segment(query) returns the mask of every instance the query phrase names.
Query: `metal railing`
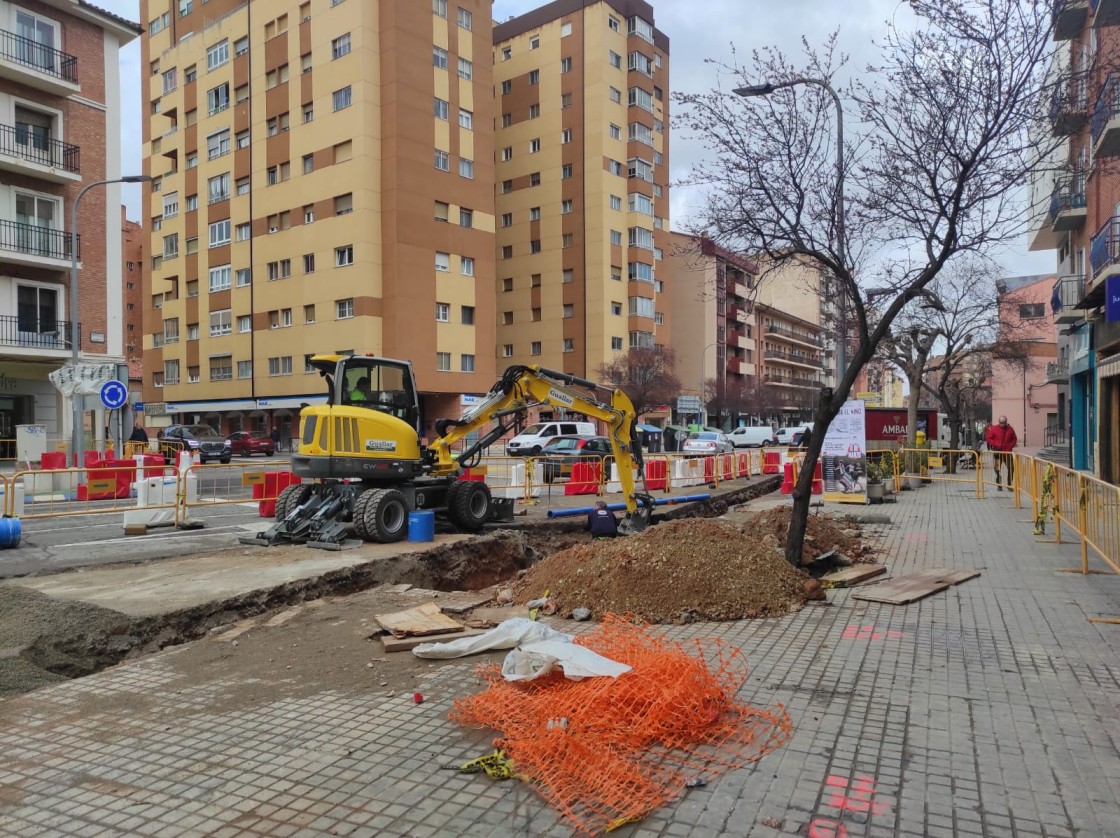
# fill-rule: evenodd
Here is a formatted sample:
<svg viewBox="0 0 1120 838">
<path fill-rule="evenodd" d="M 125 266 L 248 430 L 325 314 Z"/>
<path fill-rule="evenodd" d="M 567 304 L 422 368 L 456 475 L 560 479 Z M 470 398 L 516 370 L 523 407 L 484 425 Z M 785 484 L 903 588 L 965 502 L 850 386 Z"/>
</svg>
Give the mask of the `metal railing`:
<svg viewBox="0 0 1120 838">
<path fill-rule="evenodd" d="M 1068 360 L 1062 360 L 1054 362 L 1048 362 L 1046 366 L 1046 382 L 1062 381 L 1068 378 L 1069 372 Z"/>
<path fill-rule="evenodd" d="M 1120 76 L 1115 73 L 1110 73 L 1102 85 L 1095 104 L 1091 120 L 1092 141 L 1095 146 L 1109 121 L 1114 116 L 1120 111 Z"/>
<path fill-rule="evenodd" d="M 68 350 L 71 348 L 71 321 L 46 321 L 33 319 L 28 322 L 16 315 L 0 315 L 0 345 L 27 348 Z M 79 345 L 81 324 L 79 324 Z"/>
<path fill-rule="evenodd" d="M 774 359 L 808 366 L 818 368 L 822 367 L 820 360 L 797 354 L 780 350 L 768 348 L 764 350 L 764 357 L 768 359 Z"/>
<path fill-rule="evenodd" d="M 40 257 L 71 260 L 71 234 L 66 231 L 9 220 L 0 220 L 0 250 L 21 253 Z M 80 257 L 80 237 L 75 237 L 78 245 Z"/>
<path fill-rule="evenodd" d="M 820 337 L 800 332 L 790 327 L 777 323 L 773 322 L 765 325 L 765 330 L 771 333 L 781 335 L 816 346 L 820 346 L 821 342 Z"/>
<path fill-rule="evenodd" d="M 50 138 L 47 129 L 37 126 L 18 122 L 14 125 L 0 124 L 0 154 L 17 157 L 41 165 L 63 169 L 74 174 L 79 174 L 80 147 Z"/>
<path fill-rule="evenodd" d="M 76 70 L 77 62 L 76 57 L 7 30 L 0 30 L 0 58 L 16 63 L 65 81 L 76 84 L 77 80 Z"/>
<path fill-rule="evenodd" d="M 1085 278 L 1081 275 L 1067 275 L 1059 278 L 1055 284 L 1052 296 L 1052 304 L 1053 313 L 1057 315 L 1075 308 L 1080 301 Z M 1057 307 L 1053 307 L 1054 302 L 1058 303 Z"/>
<path fill-rule="evenodd" d="M 774 373 L 764 373 L 764 381 L 768 383 L 777 383 L 805 387 L 820 387 L 820 379 L 801 376 L 796 376 Z"/>
<path fill-rule="evenodd" d="M 1083 209 L 1087 207 L 1084 178 L 1079 172 L 1068 177 L 1058 181 L 1052 193 L 1048 212 L 1052 220 L 1061 212 L 1077 209 Z"/>
<path fill-rule="evenodd" d="M 1068 436 L 1066 428 L 1058 425 L 1052 425 L 1046 427 L 1044 431 L 1044 446 L 1063 445 L 1068 443 Z"/>
<path fill-rule="evenodd" d="M 1106 221 L 1091 239 L 1090 250 L 1090 262 L 1094 276 L 1105 268 L 1120 261 L 1120 217 L 1114 216 Z"/>
</svg>

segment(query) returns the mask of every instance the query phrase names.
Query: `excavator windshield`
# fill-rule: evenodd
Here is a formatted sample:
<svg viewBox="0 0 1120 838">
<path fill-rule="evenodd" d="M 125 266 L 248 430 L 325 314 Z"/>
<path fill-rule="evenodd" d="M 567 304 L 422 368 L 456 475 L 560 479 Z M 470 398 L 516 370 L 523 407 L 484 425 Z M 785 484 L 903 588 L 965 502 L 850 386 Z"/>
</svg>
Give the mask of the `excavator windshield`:
<svg viewBox="0 0 1120 838">
<path fill-rule="evenodd" d="M 338 404 L 370 408 L 397 417 L 419 430 L 419 412 L 415 387 L 410 366 L 405 362 L 367 356 L 354 356 L 346 361 L 342 368 L 341 381 L 334 382 L 339 394 Z"/>
</svg>

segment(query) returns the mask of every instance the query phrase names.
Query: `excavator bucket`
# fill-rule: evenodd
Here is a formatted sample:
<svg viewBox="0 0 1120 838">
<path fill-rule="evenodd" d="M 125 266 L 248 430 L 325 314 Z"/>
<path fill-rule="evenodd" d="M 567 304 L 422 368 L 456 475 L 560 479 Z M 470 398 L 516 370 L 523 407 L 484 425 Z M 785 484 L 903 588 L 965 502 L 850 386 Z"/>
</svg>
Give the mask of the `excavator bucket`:
<svg viewBox="0 0 1120 838">
<path fill-rule="evenodd" d="M 638 504 L 634 511 L 626 515 L 619 524 L 619 533 L 625 535 L 641 533 L 650 525 L 654 503 L 652 497 L 637 495 L 636 499 Z"/>
</svg>

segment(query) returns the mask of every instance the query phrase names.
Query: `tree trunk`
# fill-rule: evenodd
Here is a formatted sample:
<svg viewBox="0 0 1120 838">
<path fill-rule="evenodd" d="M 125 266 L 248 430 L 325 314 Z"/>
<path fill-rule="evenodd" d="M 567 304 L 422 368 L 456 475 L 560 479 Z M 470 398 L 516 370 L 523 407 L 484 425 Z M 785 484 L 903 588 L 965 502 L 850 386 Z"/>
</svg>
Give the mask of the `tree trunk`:
<svg viewBox="0 0 1120 838">
<path fill-rule="evenodd" d="M 913 448 L 916 444 L 917 420 L 918 409 L 921 393 L 921 382 L 920 371 L 924 366 L 924 361 L 918 368 L 919 371 L 917 383 L 912 378 L 909 382 L 910 391 L 908 399 L 907 414 L 907 448 Z"/>
<path fill-rule="evenodd" d="M 800 567 L 812 494 L 812 483 L 816 465 L 819 459 L 827 429 L 834 417 L 838 414 L 844 402 L 822 397 L 818 403 L 809 445 L 804 458 L 801 471 L 795 484 L 792 494 L 792 505 L 790 526 L 787 534 L 786 559 L 794 568 Z"/>
</svg>

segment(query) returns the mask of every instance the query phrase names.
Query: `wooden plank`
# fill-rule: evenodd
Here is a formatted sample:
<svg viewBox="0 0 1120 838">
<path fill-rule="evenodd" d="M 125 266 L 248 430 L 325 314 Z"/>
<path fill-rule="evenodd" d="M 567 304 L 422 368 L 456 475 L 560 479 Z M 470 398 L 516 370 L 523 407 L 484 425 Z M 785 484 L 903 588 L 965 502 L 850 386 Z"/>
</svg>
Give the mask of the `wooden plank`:
<svg viewBox="0 0 1120 838">
<path fill-rule="evenodd" d="M 415 637 L 397 638 L 386 635 L 380 638 L 383 648 L 386 653 L 394 652 L 409 651 L 421 644 L 432 642 L 442 642 L 455 639 L 474 636 L 485 633 L 484 629 L 468 629 L 441 634 Z"/>
<path fill-rule="evenodd" d="M 869 564 L 847 567 L 831 572 L 821 577 L 819 581 L 826 587 L 840 588 L 845 587 L 851 587 L 864 581 L 885 574 L 887 569 L 884 565 Z"/>
<path fill-rule="evenodd" d="M 461 624 L 441 613 L 438 605 L 431 601 L 407 610 L 374 616 L 375 620 L 385 629 L 397 637 L 420 636 L 452 632 L 461 632 L 464 628 Z"/>
<path fill-rule="evenodd" d="M 453 596 L 449 602 L 444 602 L 440 604 L 440 609 L 444 614 L 460 615 L 466 612 L 471 611 L 492 601 L 494 597 L 494 593 L 481 593 L 470 596 L 456 597 Z"/>
<path fill-rule="evenodd" d="M 1113 624 L 1120 624 L 1120 618 L 1091 617 L 1087 618 L 1090 623 Z"/>
<path fill-rule="evenodd" d="M 495 625 L 512 618 L 529 618 L 529 609 L 525 607 L 492 607 L 475 609 L 468 619 L 470 624 Z"/>
<path fill-rule="evenodd" d="M 941 567 L 895 578 L 888 581 L 861 589 L 852 595 L 854 599 L 892 604 L 905 604 L 919 600 L 980 575 L 980 571 L 972 570 L 950 571 Z"/>
</svg>

